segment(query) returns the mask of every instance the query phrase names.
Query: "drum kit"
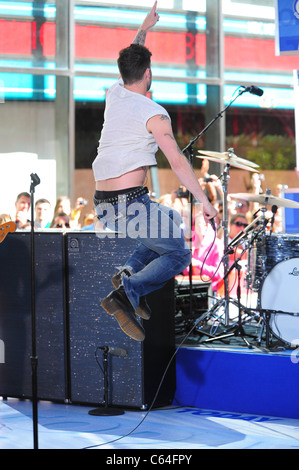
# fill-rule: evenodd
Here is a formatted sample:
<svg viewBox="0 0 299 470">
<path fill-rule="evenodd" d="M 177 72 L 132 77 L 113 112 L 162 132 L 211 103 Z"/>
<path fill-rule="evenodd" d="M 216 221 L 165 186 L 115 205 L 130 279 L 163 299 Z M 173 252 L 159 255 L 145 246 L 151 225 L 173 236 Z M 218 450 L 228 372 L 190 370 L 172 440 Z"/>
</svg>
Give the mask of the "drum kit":
<svg viewBox="0 0 299 470">
<path fill-rule="evenodd" d="M 266 341 L 266 348 L 270 348 L 274 338 L 287 347 L 299 347 L 299 303 L 297 296 L 297 292 L 299 288 L 299 236 L 273 232 L 273 224 L 277 208 L 290 208 L 299 209 L 299 203 L 271 195 L 271 191 L 267 189 L 265 194 L 239 193 L 229 194 L 230 199 L 252 202 L 259 204 L 259 210 L 254 214 L 255 219 L 229 243 L 228 225 L 228 185 L 230 166 L 237 168 L 258 173 L 259 166 L 235 155 L 233 148 L 223 153 L 201 150 L 197 158 L 204 158 L 224 165 L 221 177 L 223 190 L 223 217 L 222 224 L 223 230 L 224 256 L 222 261 L 224 265 L 224 297 L 216 298 L 211 308 L 196 320 L 197 332 L 201 334 L 201 338 L 209 336 L 200 343 L 206 343 L 217 340 L 224 341 L 229 337 L 236 336 L 241 337 L 248 347 L 253 347 L 247 339 L 243 326 L 248 321 L 258 321 L 260 326 L 260 333 L 256 339 L 261 346 L 263 336 Z M 241 289 L 240 282 L 241 259 L 247 258 L 246 275 L 246 289 L 255 295 L 256 302 L 252 308 L 241 303 Z M 230 297 L 229 274 L 234 268 L 237 274 L 237 300 Z M 222 324 L 222 334 L 209 334 L 204 326 L 216 323 Z M 231 323 L 229 306 L 232 302 L 238 308 L 238 321 Z M 272 209 L 272 216 L 267 218 L 268 210 Z M 234 263 L 230 262 L 232 252 Z"/>
</svg>

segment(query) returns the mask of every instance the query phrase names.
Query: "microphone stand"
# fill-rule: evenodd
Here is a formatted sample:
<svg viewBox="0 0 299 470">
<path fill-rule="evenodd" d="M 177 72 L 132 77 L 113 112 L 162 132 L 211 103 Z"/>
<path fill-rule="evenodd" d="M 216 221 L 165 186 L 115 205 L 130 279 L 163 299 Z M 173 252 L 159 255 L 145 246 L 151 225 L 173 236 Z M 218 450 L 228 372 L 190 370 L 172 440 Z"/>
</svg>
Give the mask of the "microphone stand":
<svg viewBox="0 0 299 470">
<path fill-rule="evenodd" d="M 229 263 L 229 256 L 227 252 L 228 242 L 228 217 L 227 194 L 229 174 L 230 165 L 227 164 L 223 173 L 224 177 L 223 190 L 224 195 L 223 208 L 223 218 L 224 240 L 224 252 L 225 254 L 223 258 L 224 270 L 226 273 Z M 193 167 L 193 160 L 194 154 L 193 145 L 218 119 L 223 117 L 223 115 L 239 96 L 251 90 L 245 87 L 243 90 L 239 89 L 238 93 L 223 110 L 219 112 L 197 136 L 190 140 L 189 144 L 182 150 L 183 153 L 188 152 L 190 165 Z M 228 277 L 224 276 L 224 287 L 225 301 L 224 305 L 225 313 L 225 325 L 228 326 L 229 322 L 229 310 L 228 306 L 229 302 L 229 292 Z M 192 193 L 189 191 L 190 219 L 190 248 L 192 254 L 192 219 L 193 197 Z M 192 295 L 193 291 L 192 280 L 192 256 L 191 258 L 191 262 L 189 266 L 190 304 L 190 319 L 192 315 Z"/>
<path fill-rule="evenodd" d="M 108 388 L 109 390 L 108 381 L 108 357 L 109 347 L 107 346 L 103 346 L 105 347 L 99 349 L 103 349 L 103 354 L 104 376 L 104 406 L 100 408 L 93 409 L 88 412 L 89 415 L 98 416 L 115 416 L 124 414 L 124 411 L 116 408 L 112 408 L 108 406 Z"/>
<path fill-rule="evenodd" d="M 242 325 L 242 318 L 241 295 L 241 281 L 240 272 L 242 268 L 239 262 L 246 251 L 248 247 L 245 247 L 242 252 L 239 256 L 234 262 L 225 275 L 223 279 L 228 278 L 231 271 L 235 268 L 237 271 L 237 277 L 238 281 L 237 288 L 237 294 L 238 316 L 238 321 L 237 325 L 233 328 L 233 332 L 217 336 L 213 338 L 205 340 L 204 342 L 212 342 L 216 340 L 220 340 L 235 336 L 241 338 L 250 350 L 252 346 L 245 337 L 245 333 L 244 329 Z"/>
<path fill-rule="evenodd" d="M 35 188 L 40 182 L 38 175 L 33 173 L 30 175 L 31 177 L 30 193 L 31 199 L 31 304 L 32 338 L 32 351 L 30 359 L 31 360 L 32 380 L 32 399 L 33 421 L 33 435 L 34 449 L 38 449 L 38 418 L 37 395 L 37 372 L 38 358 L 36 354 L 36 326 L 35 303 L 35 254 L 34 219 L 34 196 Z"/>
<path fill-rule="evenodd" d="M 186 150 L 190 154 L 191 150 L 192 151 L 192 155 L 193 157 L 193 152 L 192 147 L 195 142 L 211 127 L 216 120 L 222 117 L 223 117 L 224 112 L 226 112 L 229 107 L 233 104 L 235 100 L 245 92 L 246 92 L 250 91 L 246 88 L 242 90 L 239 90 L 238 95 L 233 98 L 226 107 L 215 116 L 208 124 L 197 136 L 190 140 L 189 144 L 182 150 L 184 154 Z"/>
</svg>

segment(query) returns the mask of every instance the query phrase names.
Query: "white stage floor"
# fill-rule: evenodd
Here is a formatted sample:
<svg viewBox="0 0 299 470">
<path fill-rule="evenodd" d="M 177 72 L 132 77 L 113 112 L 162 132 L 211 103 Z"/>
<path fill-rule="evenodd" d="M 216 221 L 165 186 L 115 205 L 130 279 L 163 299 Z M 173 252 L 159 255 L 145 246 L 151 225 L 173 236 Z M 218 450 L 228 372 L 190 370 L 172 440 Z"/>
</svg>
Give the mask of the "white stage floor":
<svg viewBox="0 0 299 470">
<path fill-rule="evenodd" d="M 38 403 L 38 449 L 45 449 L 129 449 L 133 450 L 155 449 L 155 455 L 162 449 L 176 449 L 179 456 L 184 449 L 190 449 L 189 455 L 201 449 L 299 449 L 299 419 L 281 418 L 213 411 L 184 407 L 173 407 L 153 410 L 148 412 L 126 410 L 123 415 L 110 417 L 92 416 L 87 413 L 92 407 L 46 402 Z M 10 398 L 5 401 L 0 400 L 0 449 L 33 449 L 32 401 Z"/>
</svg>

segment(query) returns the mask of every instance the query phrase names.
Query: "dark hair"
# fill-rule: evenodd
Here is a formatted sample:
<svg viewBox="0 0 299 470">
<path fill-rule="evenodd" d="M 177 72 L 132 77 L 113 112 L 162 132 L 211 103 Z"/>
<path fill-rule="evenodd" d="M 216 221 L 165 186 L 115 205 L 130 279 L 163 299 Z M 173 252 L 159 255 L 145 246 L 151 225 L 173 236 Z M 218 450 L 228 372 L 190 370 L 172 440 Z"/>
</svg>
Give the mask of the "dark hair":
<svg viewBox="0 0 299 470">
<path fill-rule="evenodd" d="M 152 53 L 145 47 L 139 44 L 131 44 L 130 46 L 120 51 L 118 61 L 117 61 L 119 70 L 123 80 L 125 84 L 131 84 L 141 80 L 147 68 L 150 68 L 151 62 L 151 57 Z"/>
<path fill-rule="evenodd" d="M 46 199 L 46 198 L 42 198 L 38 200 L 35 202 L 35 208 L 38 204 L 42 203 L 46 203 L 50 204 L 49 200 Z"/>
<path fill-rule="evenodd" d="M 56 222 L 57 218 L 63 218 L 66 225 L 66 226 L 68 225 L 69 227 L 70 223 L 70 217 L 66 214 L 64 212 L 60 212 L 56 214 L 55 214 L 53 219 L 50 225 L 50 228 L 55 228 L 56 226 Z"/>
<path fill-rule="evenodd" d="M 22 192 L 18 194 L 16 200 L 16 202 L 19 201 L 20 198 L 24 196 L 24 197 L 31 198 L 30 194 L 27 192 Z"/>
</svg>

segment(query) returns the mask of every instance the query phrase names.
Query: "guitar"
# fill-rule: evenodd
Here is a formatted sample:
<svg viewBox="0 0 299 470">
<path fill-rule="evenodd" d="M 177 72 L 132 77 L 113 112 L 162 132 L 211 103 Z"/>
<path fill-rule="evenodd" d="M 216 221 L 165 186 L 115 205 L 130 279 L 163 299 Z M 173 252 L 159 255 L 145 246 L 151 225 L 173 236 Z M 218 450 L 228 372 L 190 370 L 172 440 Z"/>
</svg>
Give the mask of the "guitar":
<svg viewBox="0 0 299 470">
<path fill-rule="evenodd" d="M 1 243 L 9 232 L 13 232 L 15 231 L 17 227 L 15 222 L 11 221 L 6 221 L 8 222 L 1 223 L 0 226 L 0 243 Z"/>
</svg>

